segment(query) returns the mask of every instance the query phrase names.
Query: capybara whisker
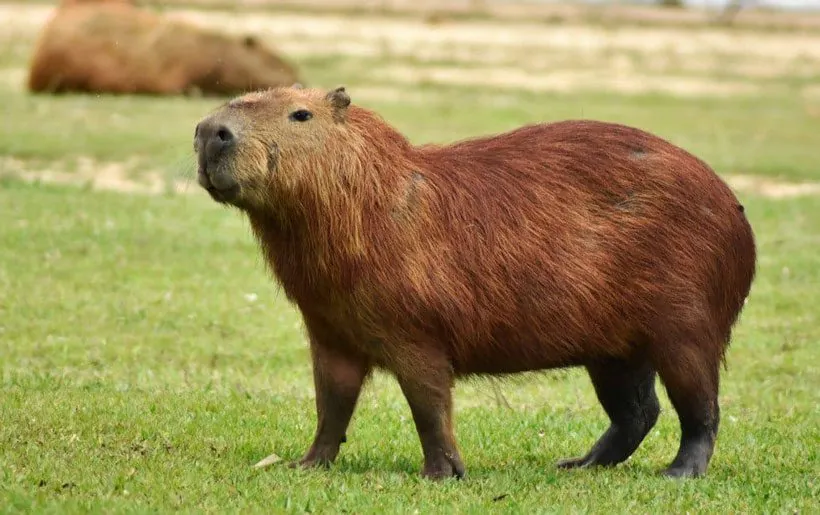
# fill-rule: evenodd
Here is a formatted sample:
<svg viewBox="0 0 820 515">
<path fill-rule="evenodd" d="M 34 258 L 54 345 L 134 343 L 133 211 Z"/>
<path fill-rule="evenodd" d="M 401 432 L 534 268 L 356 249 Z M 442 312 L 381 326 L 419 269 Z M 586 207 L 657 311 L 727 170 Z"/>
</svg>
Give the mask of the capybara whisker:
<svg viewBox="0 0 820 515">
<path fill-rule="evenodd" d="M 671 143 L 637 128 L 586 119 L 531 125 L 500 134 L 443 145 L 416 146 L 373 112 L 354 104 L 343 86 L 330 90 L 284 87 L 242 95 L 200 120 L 194 135 L 199 183 L 216 201 L 244 211 L 266 261 L 288 299 L 299 308 L 309 337 L 318 419 L 314 442 L 296 466 L 330 465 L 338 454 L 362 388 L 376 367 L 395 376 L 411 409 L 424 457 L 423 475 L 432 479 L 466 474 L 453 430 L 452 387 L 458 378 L 505 375 L 584 366 L 611 425 L 585 455 L 560 462 L 562 468 L 612 466 L 629 459 L 655 424 L 661 411 L 654 385 L 661 378 L 680 421 L 681 437 L 677 455 L 664 473 L 672 477 L 703 476 L 712 457 L 720 418 L 718 399 L 720 366 L 757 270 L 754 235 L 736 196 L 705 162 Z M 498 405 L 507 403 L 496 387 Z"/>
</svg>

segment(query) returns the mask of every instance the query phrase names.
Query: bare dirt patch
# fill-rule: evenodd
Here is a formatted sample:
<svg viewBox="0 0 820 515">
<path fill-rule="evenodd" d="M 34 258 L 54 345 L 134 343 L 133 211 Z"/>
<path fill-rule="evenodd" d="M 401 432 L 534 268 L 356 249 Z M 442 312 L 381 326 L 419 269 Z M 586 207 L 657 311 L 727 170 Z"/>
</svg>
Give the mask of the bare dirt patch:
<svg viewBox="0 0 820 515">
<path fill-rule="evenodd" d="M 0 4 L 0 21 L 3 29 L 1 37 L 4 39 L 14 39 L 21 36 L 29 37 L 33 33 L 37 33 L 49 18 L 54 10 L 54 6 L 44 5 L 14 4 Z"/>
<path fill-rule="evenodd" d="M 25 83 L 28 72 L 25 68 L 0 68 L 0 84 L 10 89 L 21 89 Z"/>
<path fill-rule="evenodd" d="M 730 96 L 753 93 L 758 90 L 755 85 L 738 81 L 725 81 L 684 77 L 655 77 L 643 74 L 620 73 L 616 74 L 591 71 L 559 71 L 540 74 L 532 73 L 512 68 L 481 68 L 461 69 L 445 67 L 429 67 L 421 68 L 402 66 L 390 66 L 378 71 L 376 76 L 403 83 L 431 83 L 468 86 L 481 85 L 504 89 L 567 92 L 586 90 L 590 91 L 603 89 L 623 94 L 639 94 L 651 92 L 660 92 L 683 96 Z"/>
<path fill-rule="evenodd" d="M 727 183 L 735 190 L 749 193 L 773 199 L 784 199 L 807 196 L 816 196 L 820 195 L 820 182 L 805 182 L 797 183 L 780 181 L 763 177 L 743 175 L 729 175 L 724 177 Z"/>
<path fill-rule="evenodd" d="M 46 166 L 41 166 L 11 157 L 1 157 L 0 162 L 0 177 L 11 177 L 30 182 L 82 186 L 86 186 L 93 190 L 114 191 L 125 193 L 154 195 L 170 193 L 188 193 L 197 189 L 191 180 L 168 180 L 158 171 L 146 171 L 141 169 L 136 161 L 126 162 L 106 162 L 84 157 L 79 158 L 73 163 L 50 163 Z"/>
</svg>

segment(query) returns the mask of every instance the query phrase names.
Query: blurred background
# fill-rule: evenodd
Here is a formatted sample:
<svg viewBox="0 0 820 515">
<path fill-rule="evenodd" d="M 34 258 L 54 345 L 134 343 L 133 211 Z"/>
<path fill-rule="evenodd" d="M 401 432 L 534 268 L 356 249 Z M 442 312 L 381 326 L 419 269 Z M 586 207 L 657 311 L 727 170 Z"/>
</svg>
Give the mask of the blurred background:
<svg viewBox="0 0 820 515">
<path fill-rule="evenodd" d="M 234 43 L 250 35 L 291 68 L 270 82 L 239 81 L 247 89 L 297 80 L 311 86 L 348 85 L 355 101 L 381 110 L 415 140 L 448 140 L 546 118 L 577 117 L 617 118 L 659 131 L 700 154 L 724 173 L 753 173 L 757 170 L 803 176 L 791 160 L 774 162 L 762 142 L 771 135 L 763 117 L 777 116 L 776 109 L 797 108 L 804 118 L 817 119 L 820 90 L 820 2 L 811 0 L 720 1 L 564 2 L 495 0 L 389 1 L 308 0 L 304 1 L 242 0 L 140 0 L 133 7 L 156 18 L 147 25 L 180 22 L 188 29 L 223 35 Z M 98 84 L 76 96 L 29 95 L 26 86 L 39 38 L 45 38 L 46 26 L 56 16 L 54 2 L 31 1 L 23 3 L 0 2 L 0 80 L 6 119 L 0 144 L 4 170 L 30 174 L 42 158 L 54 158 L 47 169 L 57 173 L 61 163 L 88 170 L 89 160 L 101 160 L 121 168 L 141 168 L 143 180 L 178 179 L 187 172 L 189 124 L 215 101 L 195 99 L 202 88 L 191 82 L 151 100 L 108 94 L 121 92 Z M 69 17 L 69 9 L 111 9 L 112 5 L 69 6 L 48 33 L 50 45 L 63 48 L 46 61 L 46 82 L 69 70 L 93 79 L 108 70 L 123 70 L 118 87 L 142 79 L 155 83 L 165 81 L 181 63 L 197 60 L 216 65 L 240 60 L 199 44 L 167 43 L 154 49 L 150 27 L 124 29 L 107 18 L 85 26 Z M 776 126 L 790 151 L 806 158 L 808 133 L 789 123 Z M 727 117 L 698 118 L 713 105 L 742 112 L 756 123 L 728 125 Z M 223 70 L 222 83 L 242 74 L 236 70 Z M 495 109 L 475 123 L 475 109 Z M 652 113 L 653 109 L 675 111 L 675 117 Z M 427 117 L 418 105 L 436 106 Z M 99 67 L 82 69 L 82 63 L 98 61 Z M 243 88 L 220 93 L 229 97 Z M 95 0 L 68 0 L 93 5 Z M 158 112 L 169 114 L 157 124 Z M 740 141 L 750 143 L 738 153 Z"/>
</svg>

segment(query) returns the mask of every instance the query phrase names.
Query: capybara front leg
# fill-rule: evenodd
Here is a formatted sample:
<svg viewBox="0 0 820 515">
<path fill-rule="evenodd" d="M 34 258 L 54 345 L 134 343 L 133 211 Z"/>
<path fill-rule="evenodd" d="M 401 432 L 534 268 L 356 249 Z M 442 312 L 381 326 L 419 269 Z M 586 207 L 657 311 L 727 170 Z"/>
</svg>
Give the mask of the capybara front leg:
<svg viewBox="0 0 820 515">
<path fill-rule="evenodd" d="M 421 473 L 423 477 L 433 479 L 452 477 L 462 478 L 466 472 L 460 457 L 454 437 L 452 425 L 452 401 L 451 390 L 453 383 L 452 373 L 448 363 L 438 367 L 426 362 L 423 368 L 414 374 L 399 375 L 398 380 L 409 405 L 422 446 L 424 457 L 424 465 Z"/>
<path fill-rule="evenodd" d="M 709 351 L 709 346 L 693 344 L 683 345 L 659 355 L 657 359 L 658 372 L 666 388 L 671 402 L 678 414 L 681 431 L 679 450 L 674 460 L 664 472 L 666 476 L 678 478 L 701 476 L 705 474 L 712 456 L 718 431 L 720 414 L 718 400 L 719 376 L 719 358 Z"/>
<path fill-rule="evenodd" d="M 346 440 L 345 434 L 356 405 L 362 386 L 371 369 L 367 360 L 362 356 L 327 346 L 312 339 L 311 348 L 316 399 L 317 419 L 317 428 L 314 440 L 310 448 L 300 461 L 292 465 L 301 467 L 327 466 L 335 460 L 341 444 Z"/>
<path fill-rule="evenodd" d="M 659 404 L 655 391 L 655 372 L 647 362 L 618 360 L 612 360 L 587 366 L 588 371 L 598 398 L 610 420 L 610 426 L 585 456 L 559 461 L 558 466 L 562 468 L 570 468 L 596 466 L 611 466 L 623 462 L 631 456 L 657 421 L 660 410 Z"/>
</svg>

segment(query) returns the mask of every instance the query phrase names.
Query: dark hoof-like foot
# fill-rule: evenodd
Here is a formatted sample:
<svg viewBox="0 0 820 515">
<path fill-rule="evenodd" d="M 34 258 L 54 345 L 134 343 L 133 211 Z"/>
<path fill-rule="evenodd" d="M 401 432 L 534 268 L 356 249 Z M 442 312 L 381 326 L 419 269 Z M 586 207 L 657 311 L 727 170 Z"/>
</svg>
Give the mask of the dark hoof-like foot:
<svg viewBox="0 0 820 515">
<path fill-rule="evenodd" d="M 304 469 L 317 468 L 329 468 L 334 461 L 338 451 L 338 447 L 313 447 L 300 460 L 289 464 L 289 468 L 300 468 Z"/>
<path fill-rule="evenodd" d="M 653 382 L 648 382 L 650 390 L 641 401 L 639 416 L 631 417 L 619 424 L 611 423 L 607 430 L 584 456 L 562 460 L 557 463 L 557 467 L 561 469 L 587 468 L 594 467 L 612 467 L 627 460 L 633 454 L 655 423 L 659 412 L 659 407 L 652 388 Z"/>
<path fill-rule="evenodd" d="M 303 458 L 301 460 L 289 463 L 288 468 L 294 469 L 329 468 L 332 462 L 328 460 Z"/>
<path fill-rule="evenodd" d="M 683 443 L 676 457 L 663 473 L 665 476 L 675 478 L 691 478 L 700 477 L 706 474 L 707 468 L 714 449 L 714 436 L 708 435 L 698 438 L 684 439 Z"/>
<path fill-rule="evenodd" d="M 663 475 L 667 477 L 680 479 L 687 478 L 695 478 L 705 475 L 706 469 L 705 465 L 700 466 L 696 463 L 686 463 L 679 465 L 672 465 L 663 471 Z"/>
<path fill-rule="evenodd" d="M 644 427 L 649 427 L 649 424 L 643 427 L 635 426 L 626 426 L 625 430 L 611 424 L 610 427 L 585 456 L 561 460 L 557 464 L 558 468 L 565 469 L 598 467 L 610 467 L 618 464 L 628 459 L 635 450 L 647 431 Z"/>
<path fill-rule="evenodd" d="M 433 480 L 440 480 L 454 477 L 461 480 L 465 475 L 465 468 L 458 455 L 450 457 L 448 456 L 443 456 L 439 459 L 426 463 L 421 473 L 423 478 Z"/>
<path fill-rule="evenodd" d="M 556 465 L 557 468 L 562 469 L 566 469 L 585 468 L 596 465 L 595 461 L 585 456 L 584 457 L 572 458 L 559 460 Z"/>
</svg>

